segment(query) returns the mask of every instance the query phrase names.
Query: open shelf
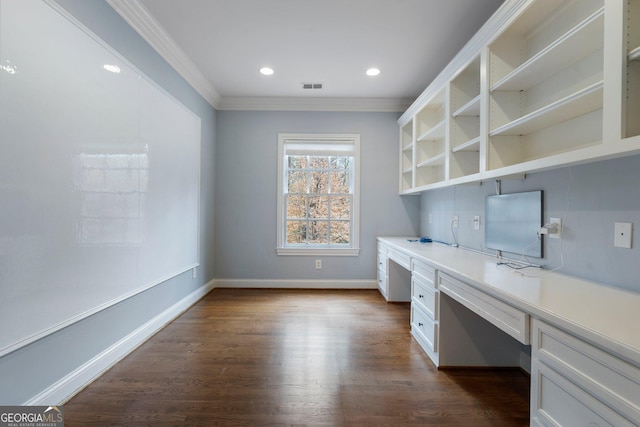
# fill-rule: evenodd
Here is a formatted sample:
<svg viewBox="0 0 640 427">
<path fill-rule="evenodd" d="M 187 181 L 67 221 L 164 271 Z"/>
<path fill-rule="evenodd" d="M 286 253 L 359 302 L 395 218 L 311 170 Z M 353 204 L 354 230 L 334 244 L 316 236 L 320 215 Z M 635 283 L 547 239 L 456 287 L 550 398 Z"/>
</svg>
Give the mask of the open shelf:
<svg viewBox="0 0 640 427">
<path fill-rule="evenodd" d="M 429 140 L 433 140 L 442 139 L 445 137 L 445 125 L 446 123 L 444 119 L 443 119 L 425 132 L 417 138 L 418 142 Z"/>
<path fill-rule="evenodd" d="M 455 118 L 460 117 L 480 117 L 480 94 L 479 94 L 473 98 L 453 113 L 451 116 Z"/>
<path fill-rule="evenodd" d="M 571 95 L 530 113 L 518 119 L 497 128 L 490 132 L 490 136 L 505 135 L 519 135 L 532 133 L 540 130 L 602 108 L 603 82 L 601 81 Z"/>
<path fill-rule="evenodd" d="M 430 157 L 422 161 L 415 166 L 418 168 L 422 168 L 428 166 L 442 166 L 444 163 L 445 157 L 445 153 L 440 153 L 440 154 Z"/>
<path fill-rule="evenodd" d="M 555 168 L 570 164 L 640 152 L 640 63 L 640 0 L 508 0 L 474 41 L 477 50 L 463 49 L 417 101 L 400 120 L 413 120 L 412 144 L 406 143 L 400 151 L 412 159 L 404 175 L 411 177 L 413 187 L 404 189 L 404 194 L 499 177 Z"/>
<path fill-rule="evenodd" d="M 416 172 L 415 181 L 415 187 L 421 187 L 445 181 L 444 166 L 444 154 L 441 160 L 435 160 L 429 164 L 417 168 Z"/>
<path fill-rule="evenodd" d="M 402 127 L 400 131 L 401 148 L 400 153 L 400 168 L 402 172 L 400 179 L 400 191 L 406 191 L 413 187 L 414 144 L 415 145 L 413 137 L 414 133 L 413 129 L 414 125 L 414 121 L 410 121 Z"/>
<path fill-rule="evenodd" d="M 570 30 L 534 56 L 492 85 L 491 90 L 518 91 L 526 90 L 549 78 L 559 70 L 566 68 L 583 58 L 602 48 L 602 43 L 604 28 L 604 8 L 601 8 L 575 27 Z"/>
<path fill-rule="evenodd" d="M 556 0 L 534 2 L 499 36 L 489 45 L 489 108 L 486 165 L 488 171 L 520 165 L 553 164 L 551 157 L 602 143 L 602 128 L 604 97 L 604 18 L 605 8 L 603 0 Z"/>
<path fill-rule="evenodd" d="M 464 143 L 458 145 L 454 147 L 450 150 L 454 153 L 463 152 L 479 152 L 480 144 L 480 136 L 472 139 Z"/>
<path fill-rule="evenodd" d="M 455 179 L 477 174 L 480 168 L 480 117 L 482 113 L 481 102 L 481 59 L 479 55 L 472 60 L 452 79 L 450 87 L 450 103 L 452 112 L 449 125 L 449 147 L 450 153 L 448 161 L 448 179 Z"/>
</svg>

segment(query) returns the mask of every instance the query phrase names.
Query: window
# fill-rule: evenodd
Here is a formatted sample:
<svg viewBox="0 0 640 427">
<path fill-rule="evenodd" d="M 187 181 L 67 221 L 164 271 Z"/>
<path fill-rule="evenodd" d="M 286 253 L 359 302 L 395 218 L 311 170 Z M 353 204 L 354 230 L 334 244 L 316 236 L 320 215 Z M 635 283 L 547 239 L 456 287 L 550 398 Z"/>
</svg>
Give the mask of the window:
<svg viewBox="0 0 640 427">
<path fill-rule="evenodd" d="M 358 216 L 359 208 L 359 135 L 352 134 L 341 135 L 279 134 L 278 172 L 278 199 L 277 250 L 279 255 L 357 255 L 359 250 Z"/>
</svg>

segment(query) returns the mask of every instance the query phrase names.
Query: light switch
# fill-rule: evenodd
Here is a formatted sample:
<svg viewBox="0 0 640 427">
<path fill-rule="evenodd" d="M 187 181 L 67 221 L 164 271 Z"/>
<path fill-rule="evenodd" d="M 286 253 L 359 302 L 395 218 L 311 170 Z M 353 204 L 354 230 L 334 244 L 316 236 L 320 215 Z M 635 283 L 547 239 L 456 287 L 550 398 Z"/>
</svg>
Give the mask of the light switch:
<svg viewBox="0 0 640 427">
<path fill-rule="evenodd" d="M 614 247 L 629 248 L 629 250 L 632 246 L 632 223 L 615 222 L 614 231 Z"/>
</svg>

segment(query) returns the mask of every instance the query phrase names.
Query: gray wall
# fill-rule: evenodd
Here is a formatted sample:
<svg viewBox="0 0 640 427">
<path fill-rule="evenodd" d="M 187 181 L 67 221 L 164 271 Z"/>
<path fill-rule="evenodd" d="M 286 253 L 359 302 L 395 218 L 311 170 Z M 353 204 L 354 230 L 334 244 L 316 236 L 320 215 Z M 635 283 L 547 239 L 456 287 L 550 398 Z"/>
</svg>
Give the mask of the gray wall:
<svg viewBox="0 0 640 427">
<path fill-rule="evenodd" d="M 550 268 L 560 267 L 560 272 L 613 286 L 640 292 L 640 228 L 640 155 L 624 158 L 604 161 L 531 174 L 523 180 L 502 180 L 502 193 L 536 190 L 544 190 L 543 207 L 545 223 L 551 217 L 561 217 L 563 222 L 563 231 L 561 240 L 544 238 L 544 259 L 531 259 Z M 462 246 L 488 251 L 484 246 L 484 197 L 495 193 L 495 183 L 491 181 L 481 184 L 464 185 L 422 193 L 421 199 L 420 216 L 421 235 L 449 242 L 453 241 L 450 226 L 453 215 L 459 215 L 458 243 Z M 635 227 L 631 249 L 618 248 L 613 246 L 614 222 L 633 222 Z M 475 214 L 482 217 L 480 231 L 473 230 L 472 218 Z M 429 212 L 434 222 L 429 224 Z"/>
<path fill-rule="evenodd" d="M 272 112 L 253 112 L 219 111 L 218 116 L 216 179 L 216 254 L 217 266 L 216 277 L 221 279 L 290 280 L 355 280 L 376 279 L 376 235 L 415 235 L 418 231 L 418 213 L 419 199 L 415 197 L 399 197 L 398 192 L 397 113 Z M 276 189 L 278 133 L 357 133 L 361 135 L 361 191 L 360 256 L 354 257 L 277 256 L 276 251 Z M 316 270 L 313 263 L 316 258 L 323 258 L 323 270 Z"/>
<path fill-rule="evenodd" d="M 83 364 L 204 284 L 213 279 L 215 272 L 213 249 L 214 231 L 214 176 L 216 111 L 185 82 L 180 76 L 103 1 L 69 0 L 58 0 L 61 5 L 116 50 L 201 118 L 202 122 L 202 157 L 200 263 L 197 280 L 192 279 L 191 272 L 185 273 L 18 350 L 0 358 L 0 405 L 21 404 Z"/>
</svg>

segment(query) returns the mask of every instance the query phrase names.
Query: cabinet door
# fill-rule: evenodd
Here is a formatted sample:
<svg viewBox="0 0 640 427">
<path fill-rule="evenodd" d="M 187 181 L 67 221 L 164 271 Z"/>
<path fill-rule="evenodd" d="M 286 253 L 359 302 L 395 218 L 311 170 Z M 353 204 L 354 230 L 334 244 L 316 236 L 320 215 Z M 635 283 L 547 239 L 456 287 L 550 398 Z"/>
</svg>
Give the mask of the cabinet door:
<svg viewBox="0 0 640 427">
<path fill-rule="evenodd" d="M 562 375 L 544 364 L 534 360 L 532 367 L 531 410 L 532 425 L 552 426 L 573 427 L 596 426 L 601 427 L 608 426 L 613 427 L 632 426 L 637 425 L 623 417 Z"/>
</svg>

